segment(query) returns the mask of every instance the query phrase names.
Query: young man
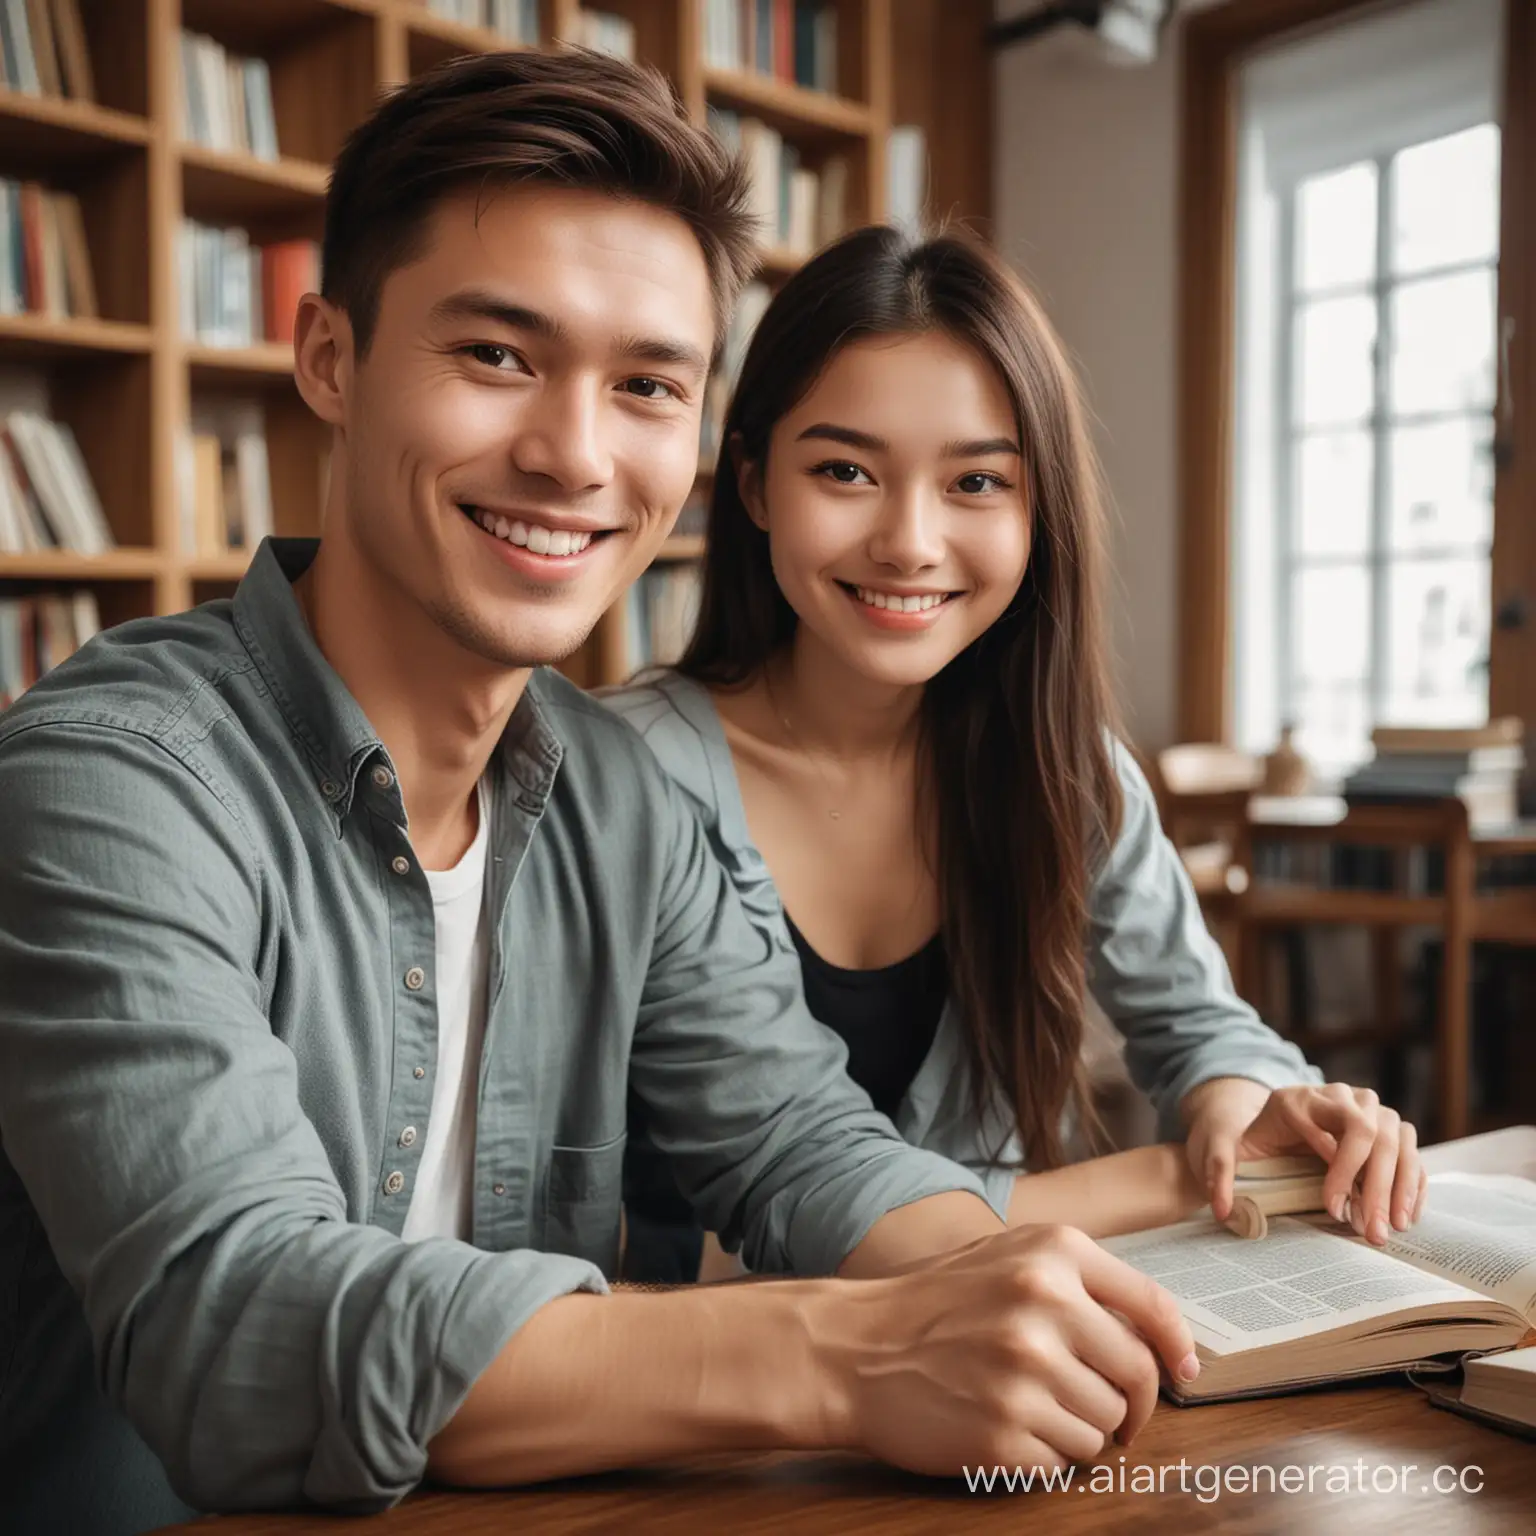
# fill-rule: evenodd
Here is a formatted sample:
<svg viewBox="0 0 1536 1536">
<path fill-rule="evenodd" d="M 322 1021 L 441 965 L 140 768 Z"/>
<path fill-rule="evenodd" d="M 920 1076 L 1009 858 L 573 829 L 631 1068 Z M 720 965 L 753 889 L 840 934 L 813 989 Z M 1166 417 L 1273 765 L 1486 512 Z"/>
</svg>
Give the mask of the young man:
<svg viewBox="0 0 1536 1536">
<path fill-rule="evenodd" d="M 839 1051 L 803 1010 L 795 955 L 764 949 L 684 806 L 630 728 L 542 666 L 568 655 L 658 549 L 693 478 L 705 373 L 751 256 L 744 179 L 650 76 L 578 52 L 465 60 L 391 97 L 341 154 L 328 197 L 324 295 L 303 300 L 295 349 L 298 388 L 334 436 L 323 542 L 264 546 L 233 601 L 107 633 L 0 720 L 0 1294 L 20 1301 L 0 1318 L 1 1478 L 11 1531 L 134 1532 L 200 1508 L 387 1506 L 427 1475 L 459 1484 L 509 1483 L 730 1446 L 847 1446 L 939 1474 L 971 1461 L 1061 1463 L 1136 1432 L 1152 1408 L 1158 1365 L 1188 1370 L 1192 1342 L 1168 1296 L 1074 1233 L 1001 1230 L 970 1172 L 904 1145 L 844 1075 Z M 627 1094 L 638 1095 L 700 1216 L 759 1271 L 841 1277 L 673 1292 L 612 1294 Z"/>
</svg>

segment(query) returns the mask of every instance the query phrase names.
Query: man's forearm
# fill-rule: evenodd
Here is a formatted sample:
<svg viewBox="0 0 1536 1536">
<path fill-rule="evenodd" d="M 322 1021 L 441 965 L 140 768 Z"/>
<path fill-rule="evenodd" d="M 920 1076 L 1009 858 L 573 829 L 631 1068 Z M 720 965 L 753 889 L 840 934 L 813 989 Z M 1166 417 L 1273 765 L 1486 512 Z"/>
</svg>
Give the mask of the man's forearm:
<svg viewBox="0 0 1536 1536">
<path fill-rule="evenodd" d="M 1076 1226 L 1095 1239 L 1184 1220 L 1205 1204 L 1208 1197 L 1189 1167 L 1182 1143 L 1165 1143 L 1112 1154 L 1043 1173 L 1023 1175 L 1016 1179 L 1008 1213 L 1008 1225 L 1058 1224 Z"/>
<path fill-rule="evenodd" d="M 479 1379 L 457 1413 L 429 1446 L 429 1476 L 457 1487 L 506 1485 L 645 1464 L 682 1455 L 745 1448 L 807 1449 L 845 1444 L 846 1412 L 817 1344 L 830 1331 L 828 1317 L 848 1288 L 835 1281 L 768 1281 L 748 1286 L 689 1287 L 667 1293 L 620 1290 L 607 1297 L 571 1295 L 546 1304 L 523 1327 Z"/>
</svg>

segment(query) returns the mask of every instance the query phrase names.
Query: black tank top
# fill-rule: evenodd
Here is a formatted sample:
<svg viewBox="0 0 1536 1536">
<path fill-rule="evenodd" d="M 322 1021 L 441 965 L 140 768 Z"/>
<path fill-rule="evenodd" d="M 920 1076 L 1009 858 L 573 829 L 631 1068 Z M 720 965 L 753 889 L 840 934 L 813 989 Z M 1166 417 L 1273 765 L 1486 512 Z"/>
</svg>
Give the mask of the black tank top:
<svg viewBox="0 0 1536 1536">
<path fill-rule="evenodd" d="M 786 913 L 786 922 L 800 958 L 805 993 L 810 1012 L 848 1045 L 848 1071 L 881 1112 L 892 1118 L 933 1044 L 948 991 L 948 972 L 941 933 L 915 953 L 889 966 L 868 970 L 845 969 L 828 963 L 810 945 Z M 665 1159 L 647 1140 L 644 1107 L 632 1093 L 629 1102 L 629 1141 L 625 1158 L 624 1195 L 630 1221 L 630 1249 L 625 1258 L 624 1277 L 633 1280 L 675 1281 L 697 1271 L 699 1234 L 691 1207 L 679 1192 Z"/>
<path fill-rule="evenodd" d="M 932 1046 L 949 985 L 942 936 L 936 933 L 920 950 L 894 964 L 870 970 L 840 968 L 820 957 L 786 913 L 787 925 L 800 957 L 806 998 L 811 1013 L 843 1038 L 849 1049 L 848 1071 L 882 1113 L 892 1118 Z"/>
</svg>

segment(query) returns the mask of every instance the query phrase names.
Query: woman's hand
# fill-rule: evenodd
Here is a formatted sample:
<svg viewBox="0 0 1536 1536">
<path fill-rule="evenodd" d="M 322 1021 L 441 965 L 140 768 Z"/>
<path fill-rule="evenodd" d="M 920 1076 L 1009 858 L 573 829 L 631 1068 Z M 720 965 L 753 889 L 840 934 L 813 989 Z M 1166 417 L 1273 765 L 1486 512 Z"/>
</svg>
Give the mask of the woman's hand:
<svg viewBox="0 0 1536 1536">
<path fill-rule="evenodd" d="M 1208 1190 L 1214 1215 L 1223 1221 L 1232 1209 L 1235 1168 L 1242 1161 L 1313 1151 L 1329 1165 L 1324 1182 L 1324 1204 L 1335 1220 L 1349 1220 L 1356 1232 L 1378 1246 L 1387 1242 L 1390 1229 L 1404 1230 L 1419 1217 L 1427 1190 L 1427 1177 L 1420 1165 L 1415 1127 L 1379 1101 L 1375 1091 L 1334 1082 L 1325 1086 L 1298 1085 L 1272 1090 L 1245 1078 L 1218 1078 L 1199 1085 L 1186 1096 L 1181 1107 L 1189 1132 L 1186 1145 L 1190 1166 Z"/>
</svg>

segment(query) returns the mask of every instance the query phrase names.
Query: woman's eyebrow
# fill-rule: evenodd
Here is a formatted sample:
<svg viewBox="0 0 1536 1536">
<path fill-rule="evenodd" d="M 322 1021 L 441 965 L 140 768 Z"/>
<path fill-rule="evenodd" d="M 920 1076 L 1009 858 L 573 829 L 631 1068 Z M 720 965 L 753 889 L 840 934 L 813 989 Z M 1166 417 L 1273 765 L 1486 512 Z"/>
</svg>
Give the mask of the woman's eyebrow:
<svg viewBox="0 0 1536 1536">
<path fill-rule="evenodd" d="M 1021 455 L 1021 449 L 1016 441 L 1006 436 L 982 439 L 950 441 L 942 447 L 941 456 L 947 458 L 960 458 L 983 457 L 993 455 Z"/>
<path fill-rule="evenodd" d="M 889 446 L 886 440 L 876 435 L 853 428 L 821 422 L 807 427 L 798 434 L 797 441 L 820 439 L 871 452 L 885 451 Z M 941 450 L 941 458 L 966 458 L 999 455 L 1021 456 L 1021 447 L 1009 436 L 966 440 L 953 440 L 944 444 Z"/>
<path fill-rule="evenodd" d="M 815 423 L 798 433 L 797 441 L 820 439 L 838 443 L 842 445 L 874 452 L 883 451 L 889 446 L 885 440 L 875 435 L 852 428 L 828 423 Z"/>
</svg>

